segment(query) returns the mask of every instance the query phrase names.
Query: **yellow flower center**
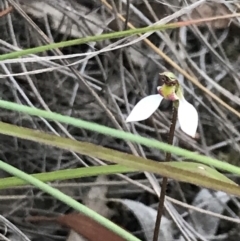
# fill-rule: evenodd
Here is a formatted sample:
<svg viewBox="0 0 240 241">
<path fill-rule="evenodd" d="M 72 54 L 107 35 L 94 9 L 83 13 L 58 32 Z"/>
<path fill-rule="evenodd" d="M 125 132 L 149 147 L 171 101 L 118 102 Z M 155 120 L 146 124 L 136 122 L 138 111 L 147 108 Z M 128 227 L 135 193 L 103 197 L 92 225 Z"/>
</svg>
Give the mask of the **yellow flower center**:
<svg viewBox="0 0 240 241">
<path fill-rule="evenodd" d="M 159 89 L 158 87 L 158 91 L 161 96 L 168 100 L 174 101 L 179 99 L 177 95 L 176 94 L 176 85 L 170 86 L 169 86 L 165 84 L 163 84 Z"/>
</svg>

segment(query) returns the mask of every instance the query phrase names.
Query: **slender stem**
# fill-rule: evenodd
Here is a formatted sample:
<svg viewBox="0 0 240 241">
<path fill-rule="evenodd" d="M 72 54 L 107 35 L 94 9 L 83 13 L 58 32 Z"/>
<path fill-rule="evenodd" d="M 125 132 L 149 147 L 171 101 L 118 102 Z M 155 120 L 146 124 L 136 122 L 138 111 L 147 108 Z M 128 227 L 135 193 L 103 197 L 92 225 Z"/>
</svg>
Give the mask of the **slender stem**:
<svg viewBox="0 0 240 241">
<path fill-rule="evenodd" d="M 161 220 L 163 214 L 164 208 L 164 203 L 166 192 L 168 179 L 167 177 L 163 177 L 163 181 L 162 182 L 160 195 L 158 208 L 157 213 L 153 238 L 153 241 L 158 241 L 159 232 L 160 228 Z M 176 103 L 173 103 L 172 112 L 172 117 L 171 122 L 168 139 L 168 144 L 172 145 L 173 143 L 174 134 L 177 120 L 178 107 L 174 105 Z M 169 152 L 167 152 L 165 158 L 165 162 L 169 162 L 171 159 L 171 153 Z"/>
</svg>

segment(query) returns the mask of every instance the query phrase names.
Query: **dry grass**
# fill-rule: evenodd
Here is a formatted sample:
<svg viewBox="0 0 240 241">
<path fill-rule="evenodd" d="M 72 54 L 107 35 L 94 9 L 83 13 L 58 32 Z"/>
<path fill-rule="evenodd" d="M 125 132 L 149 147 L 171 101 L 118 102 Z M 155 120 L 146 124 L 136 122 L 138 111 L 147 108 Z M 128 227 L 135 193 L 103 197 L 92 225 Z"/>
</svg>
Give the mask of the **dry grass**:
<svg viewBox="0 0 240 241">
<path fill-rule="evenodd" d="M 237 117 L 210 97 L 181 75 L 161 57 L 142 41 L 123 48 L 112 50 L 130 41 L 136 41 L 136 38 L 130 38 L 123 41 L 106 41 L 61 49 L 64 55 L 89 53 L 89 56 L 77 56 L 65 59 L 74 67 L 78 74 L 68 67 L 64 67 L 58 52 L 49 52 L 40 54 L 44 59 L 34 62 L 0 63 L 0 90 L 2 99 L 35 106 L 125 130 L 130 130 L 143 136 L 166 140 L 169 121 L 170 105 L 167 101 L 160 106 L 160 111 L 147 121 L 128 126 L 123 123 L 132 106 L 143 96 L 154 93 L 159 82 L 158 73 L 167 69 L 175 73 L 184 86 L 187 99 L 195 105 L 200 114 L 199 139 L 191 140 L 178 129 L 174 141 L 176 145 L 208 155 L 222 158 L 235 164 L 239 162 L 239 150 L 240 131 Z M 91 1 L 55 1 L 42 0 L 44 1 L 22 0 L 18 2 L 23 11 L 15 9 L 11 14 L 0 18 L 1 31 L 0 52 L 5 53 L 21 48 L 33 47 L 51 41 L 59 41 L 126 28 L 126 24 L 117 18 L 117 14 L 121 14 L 136 27 L 149 25 L 184 8 L 177 18 L 182 19 L 213 16 L 240 10 L 238 1 L 222 1 L 218 4 L 213 0 L 208 6 L 202 1 L 162 1 L 152 0 L 130 1 L 131 5 L 126 9 L 126 1 L 109 1 L 110 9 L 99 0 Z M 155 33 L 147 38 L 181 68 L 197 78 L 200 83 L 235 109 L 240 111 L 240 96 L 239 65 L 240 61 L 239 40 L 239 19 L 228 21 L 195 27 L 195 26 Z M 27 215 L 48 215 L 69 212 L 68 207 L 34 189 L 29 188 L 2 191 L 0 213 L 12 222 L 33 240 L 48 240 L 63 240 L 67 232 L 56 226 L 38 226 L 22 222 L 21 218 Z M 0 160 L 1 159 L 29 173 L 35 173 L 97 164 L 101 161 L 76 154 L 40 145 L 32 142 L 1 136 Z M 2 110 L 1 120 L 18 125 L 55 133 L 55 134 L 90 142 L 147 157 L 159 161 L 163 160 L 164 153 L 72 127 Z M 159 188 L 159 183 L 150 176 L 137 174 L 125 177 L 135 181 L 135 185 L 123 182 L 119 177 L 113 177 L 108 182 L 108 198 L 126 198 L 138 200 L 153 207 L 157 201 L 155 195 L 147 191 L 151 186 L 147 180 L 153 180 L 155 188 Z M 170 181 L 168 195 L 190 205 L 201 188 Z M 184 227 L 185 236 L 193 240 L 209 240 L 198 236 L 195 229 L 188 228 L 192 224 L 189 218 L 183 219 L 181 215 L 185 210 L 168 202 L 166 216 L 175 216 L 178 227 Z M 76 181 L 66 183 L 67 187 L 56 184 L 62 190 L 81 201 L 90 185 L 94 185 L 94 178 L 82 179 L 79 185 Z M 212 234 L 213 240 L 217 240 L 217 235 L 221 233 L 224 240 L 236 240 L 240 238 L 233 235 L 239 232 L 239 227 L 228 228 L 229 223 L 223 220 L 217 232 Z M 225 210 L 227 216 L 237 217 L 239 200 L 233 199 Z M 2 0 L 0 9 L 5 9 L 10 1 Z M 136 185 L 141 184 L 149 188 L 145 190 Z M 95 53 L 107 47 L 108 51 Z M 179 228 L 175 227 L 175 232 L 179 235 Z M 186 8 L 186 2 L 193 5 Z M 90 87 L 90 91 L 86 86 L 86 81 Z M 55 61 L 48 58 L 55 57 Z M 174 156 L 175 161 L 180 159 Z M 177 20 L 173 17 L 171 21 Z"/>
</svg>

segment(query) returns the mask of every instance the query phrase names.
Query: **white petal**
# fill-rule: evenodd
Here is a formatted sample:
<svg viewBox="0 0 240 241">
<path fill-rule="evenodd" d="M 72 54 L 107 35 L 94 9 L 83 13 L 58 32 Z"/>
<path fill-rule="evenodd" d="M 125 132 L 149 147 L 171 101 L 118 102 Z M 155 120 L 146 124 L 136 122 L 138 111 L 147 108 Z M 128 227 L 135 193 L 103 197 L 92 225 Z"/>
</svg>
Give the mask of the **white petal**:
<svg viewBox="0 0 240 241">
<path fill-rule="evenodd" d="M 151 95 L 146 97 L 139 101 L 133 109 L 128 117 L 127 116 L 126 122 L 140 121 L 148 118 L 156 111 L 160 104 L 163 98 L 163 97 L 158 94 L 154 95 Z"/>
<path fill-rule="evenodd" d="M 181 129 L 187 134 L 194 138 L 195 137 L 198 124 L 198 113 L 193 105 L 186 101 L 184 97 L 183 97 L 179 99 L 178 118 L 180 125 Z"/>
</svg>

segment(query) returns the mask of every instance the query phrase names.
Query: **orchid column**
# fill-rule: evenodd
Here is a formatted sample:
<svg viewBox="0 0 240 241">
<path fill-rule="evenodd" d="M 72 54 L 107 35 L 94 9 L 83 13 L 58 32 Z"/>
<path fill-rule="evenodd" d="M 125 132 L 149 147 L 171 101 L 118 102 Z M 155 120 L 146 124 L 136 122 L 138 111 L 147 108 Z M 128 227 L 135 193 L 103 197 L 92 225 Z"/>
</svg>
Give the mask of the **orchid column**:
<svg viewBox="0 0 240 241">
<path fill-rule="evenodd" d="M 198 114 L 194 106 L 188 102 L 184 99 L 183 91 L 176 77 L 173 73 L 169 72 L 165 72 L 159 75 L 163 78 L 163 85 L 158 87 L 157 88 L 158 94 L 151 95 L 146 97 L 139 101 L 133 109 L 128 117 L 127 116 L 126 122 L 140 121 L 149 118 L 158 108 L 162 100 L 165 99 L 173 101 L 173 110 L 171 123 L 169 133 L 168 140 L 168 144 L 173 144 L 174 133 L 177 120 L 178 119 L 181 128 L 185 133 L 194 138 L 195 137 L 198 124 Z M 159 202 L 158 209 L 153 238 L 153 241 L 158 241 L 160 222 L 161 224 L 161 218 L 163 214 L 165 194 L 166 194 L 167 181 L 167 177 L 163 177 L 162 185 Z M 165 161 L 167 162 L 171 160 L 171 153 L 166 153 Z"/>
</svg>

